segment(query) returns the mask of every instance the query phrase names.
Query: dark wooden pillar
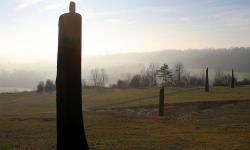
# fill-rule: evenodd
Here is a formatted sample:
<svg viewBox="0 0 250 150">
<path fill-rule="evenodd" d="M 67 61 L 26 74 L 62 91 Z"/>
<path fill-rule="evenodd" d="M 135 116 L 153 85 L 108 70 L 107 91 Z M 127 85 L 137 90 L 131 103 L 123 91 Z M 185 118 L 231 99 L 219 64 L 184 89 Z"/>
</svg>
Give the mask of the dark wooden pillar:
<svg viewBox="0 0 250 150">
<path fill-rule="evenodd" d="M 208 73 L 208 69 L 207 67 L 206 72 L 205 85 L 205 92 L 209 92 L 209 80 Z"/>
<path fill-rule="evenodd" d="M 56 96 L 57 108 L 57 150 L 84 150 L 89 148 L 86 141 L 83 123 L 82 106 L 82 97 L 81 74 L 81 30 L 82 24 L 81 19 L 81 15 L 75 12 L 75 3 L 70 1 L 70 12 L 65 14 L 61 15 L 59 19 L 59 28 L 58 51 L 57 69 L 56 88 L 57 92 Z"/>
<path fill-rule="evenodd" d="M 235 88 L 235 80 L 234 73 L 234 69 L 232 69 L 231 83 L 231 88 Z"/>
<path fill-rule="evenodd" d="M 164 116 L 164 86 L 160 89 L 159 102 L 159 116 Z"/>
</svg>

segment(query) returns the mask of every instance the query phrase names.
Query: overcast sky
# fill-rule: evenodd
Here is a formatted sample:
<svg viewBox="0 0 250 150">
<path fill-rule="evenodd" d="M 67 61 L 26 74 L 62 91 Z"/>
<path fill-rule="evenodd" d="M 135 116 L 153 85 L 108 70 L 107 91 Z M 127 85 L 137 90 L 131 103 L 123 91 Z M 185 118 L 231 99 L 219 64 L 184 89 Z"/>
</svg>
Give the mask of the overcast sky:
<svg viewBox="0 0 250 150">
<path fill-rule="evenodd" d="M 239 46 L 250 46 L 250 0 L 78 0 L 76 11 L 82 15 L 83 19 L 83 55 L 91 55 L 117 53 L 153 51 L 167 49 L 211 48 L 224 48 Z M 58 22 L 58 16 L 68 11 L 69 0 L 6 0 L 1 2 L 0 9 L 0 56 L 1 62 L 30 62 L 42 60 L 47 60 L 52 61 L 56 60 L 57 48 Z"/>
</svg>

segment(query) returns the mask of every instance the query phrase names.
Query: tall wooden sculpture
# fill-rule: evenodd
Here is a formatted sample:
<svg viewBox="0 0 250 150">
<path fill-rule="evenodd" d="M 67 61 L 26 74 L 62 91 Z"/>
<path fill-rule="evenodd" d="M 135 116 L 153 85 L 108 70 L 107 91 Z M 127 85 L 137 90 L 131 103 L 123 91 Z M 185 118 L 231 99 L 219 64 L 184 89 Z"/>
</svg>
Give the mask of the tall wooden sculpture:
<svg viewBox="0 0 250 150">
<path fill-rule="evenodd" d="M 208 69 L 207 67 L 206 72 L 205 85 L 205 92 L 209 92 L 209 80 L 208 73 Z"/>
<path fill-rule="evenodd" d="M 232 69 L 231 83 L 231 88 L 235 88 L 235 80 L 234 73 L 234 69 Z"/>
<path fill-rule="evenodd" d="M 161 90 L 160 88 L 159 102 L 159 116 L 164 116 L 164 86 L 162 86 Z"/>
<path fill-rule="evenodd" d="M 60 16 L 59 21 L 59 30 L 58 49 L 57 72 L 56 86 L 57 92 L 56 96 L 57 106 L 57 150 L 84 150 L 89 148 L 86 141 L 83 123 L 82 106 L 82 97 L 81 74 L 81 25 L 82 27 L 81 19 L 81 15 L 75 12 L 75 3 L 70 1 L 69 13 L 64 14 Z"/>
</svg>

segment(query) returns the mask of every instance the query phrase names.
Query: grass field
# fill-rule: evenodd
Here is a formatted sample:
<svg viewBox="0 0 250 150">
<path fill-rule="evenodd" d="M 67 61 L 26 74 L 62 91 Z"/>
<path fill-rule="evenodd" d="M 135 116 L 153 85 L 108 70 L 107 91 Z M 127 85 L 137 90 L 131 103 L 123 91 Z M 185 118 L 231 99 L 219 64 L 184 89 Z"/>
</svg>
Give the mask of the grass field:
<svg viewBox="0 0 250 150">
<path fill-rule="evenodd" d="M 222 87 L 212 88 L 210 93 L 205 93 L 203 89 L 183 89 L 167 88 L 165 92 L 166 110 L 165 117 L 157 117 L 157 109 L 159 89 L 155 88 L 139 89 L 88 89 L 84 90 L 83 95 L 85 127 L 88 143 L 92 149 L 115 149 L 113 150 L 122 149 L 186 149 L 250 149 L 250 100 L 250 86 L 233 89 Z M 46 150 L 55 149 L 56 135 L 55 98 L 55 94 L 38 94 L 34 92 L 28 92 L 26 93 L 0 94 L 0 150 L 15 149 L 31 150 L 42 149 Z"/>
</svg>

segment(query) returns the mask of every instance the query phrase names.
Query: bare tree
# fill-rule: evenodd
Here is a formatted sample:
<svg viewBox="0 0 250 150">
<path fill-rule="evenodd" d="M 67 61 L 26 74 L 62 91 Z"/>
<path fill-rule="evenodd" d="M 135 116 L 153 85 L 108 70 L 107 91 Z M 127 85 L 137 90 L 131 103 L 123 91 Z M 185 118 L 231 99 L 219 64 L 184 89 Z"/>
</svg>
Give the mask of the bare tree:
<svg viewBox="0 0 250 150">
<path fill-rule="evenodd" d="M 150 63 L 149 66 L 146 67 L 141 70 L 139 75 L 140 77 L 140 83 L 141 85 L 139 86 L 146 87 L 152 87 L 157 85 L 157 73 L 158 65 L 154 64 L 155 63 Z"/>
<path fill-rule="evenodd" d="M 141 81 L 141 85 L 142 87 L 146 87 L 149 86 L 149 78 L 150 80 L 149 75 L 147 69 L 143 68 L 140 73 Z"/>
<path fill-rule="evenodd" d="M 105 87 L 105 85 L 108 81 L 108 75 L 104 69 L 101 69 L 100 71 L 100 75 L 99 79 L 100 77 L 99 82 L 101 87 Z"/>
<path fill-rule="evenodd" d="M 175 75 L 177 79 L 177 84 L 179 84 L 180 86 L 182 76 L 184 72 L 184 65 L 180 62 L 181 63 L 177 63 L 175 66 Z"/>
<path fill-rule="evenodd" d="M 94 87 L 97 87 L 98 85 L 100 73 L 98 68 L 94 68 L 96 69 L 91 70 L 90 74 L 91 72 L 91 79 L 93 82 Z"/>
<path fill-rule="evenodd" d="M 159 67 L 159 65 L 152 63 L 150 63 L 147 69 L 147 70 L 149 77 L 149 81 L 150 87 L 156 86 L 157 84 L 157 71 Z"/>
<path fill-rule="evenodd" d="M 106 84 L 108 80 L 108 75 L 104 69 L 100 69 L 96 68 L 92 70 L 91 71 L 91 79 L 93 83 L 94 87 L 105 87 Z"/>
</svg>

